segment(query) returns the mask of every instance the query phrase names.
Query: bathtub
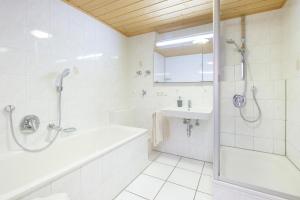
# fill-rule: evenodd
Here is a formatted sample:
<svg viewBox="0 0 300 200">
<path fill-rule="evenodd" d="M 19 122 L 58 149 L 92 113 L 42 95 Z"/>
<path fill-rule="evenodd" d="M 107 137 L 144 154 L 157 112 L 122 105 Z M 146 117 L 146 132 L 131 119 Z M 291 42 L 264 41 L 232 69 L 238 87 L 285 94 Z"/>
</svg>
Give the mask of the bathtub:
<svg viewBox="0 0 300 200">
<path fill-rule="evenodd" d="M 145 129 L 134 128 L 116 125 L 113 125 L 99 129 L 88 131 L 81 133 L 59 140 L 50 148 L 40 153 L 33 153 L 21 152 L 13 153 L 0 157 L 0 200 L 11 200 L 15 199 L 26 200 L 47 196 L 53 193 L 58 193 L 63 192 L 68 194 L 72 200 L 77 200 L 112 199 L 144 169 L 148 165 L 147 132 Z"/>
</svg>

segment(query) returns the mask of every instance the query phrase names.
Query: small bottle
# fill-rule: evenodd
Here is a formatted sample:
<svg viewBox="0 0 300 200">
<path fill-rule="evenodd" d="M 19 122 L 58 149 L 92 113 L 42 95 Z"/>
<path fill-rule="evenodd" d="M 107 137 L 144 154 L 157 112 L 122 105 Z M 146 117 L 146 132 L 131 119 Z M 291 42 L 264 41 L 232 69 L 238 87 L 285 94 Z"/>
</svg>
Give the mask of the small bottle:
<svg viewBox="0 0 300 200">
<path fill-rule="evenodd" d="M 182 107 L 183 103 L 181 97 L 180 95 L 177 101 L 177 105 L 178 107 Z"/>
</svg>

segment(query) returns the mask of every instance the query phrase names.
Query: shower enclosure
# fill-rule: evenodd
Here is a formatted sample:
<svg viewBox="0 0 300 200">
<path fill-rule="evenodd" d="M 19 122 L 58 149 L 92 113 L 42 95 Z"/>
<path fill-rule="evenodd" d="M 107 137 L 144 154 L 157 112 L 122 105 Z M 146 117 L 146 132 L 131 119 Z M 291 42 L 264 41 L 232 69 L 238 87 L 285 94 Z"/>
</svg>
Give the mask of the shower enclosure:
<svg viewBox="0 0 300 200">
<path fill-rule="evenodd" d="M 221 11 L 227 8 L 219 0 L 215 0 L 214 21 L 214 28 L 215 80 L 214 84 L 215 90 L 214 97 L 215 127 L 215 179 L 223 182 L 286 199 L 300 199 L 300 122 L 299 118 L 300 104 L 300 49 L 299 45 L 300 39 L 300 27 L 297 21 L 300 17 L 300 2 L 296 0 L 288 0 L 283 4 L 278 4 L 278 9 L 274 10 L 227 20 L 223 20 L 227 16 L 220 16 Z"/>
</svg>

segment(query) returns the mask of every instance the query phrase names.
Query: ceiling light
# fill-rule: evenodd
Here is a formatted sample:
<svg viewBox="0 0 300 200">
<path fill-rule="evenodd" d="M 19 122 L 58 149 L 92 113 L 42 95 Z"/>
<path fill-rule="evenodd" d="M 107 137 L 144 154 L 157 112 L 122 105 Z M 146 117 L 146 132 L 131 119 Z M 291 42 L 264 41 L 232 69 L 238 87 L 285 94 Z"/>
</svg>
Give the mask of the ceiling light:
<svg viewBox="0 0 300 200">
<path fill-rule="evenodd" d="M 202 39 L 198 39 L 193 41 L 193 44 L 205 44 L 209 42 L 209 39 L 203 38 Z"/>
<path fill-rule="evenodd" d="M 39 30 L 33 30 L 29 33 L 35 37 L 39 39 L 47 39 L 52 37 L 52 35 L 46 32 Z"/>
<path fill-rule="evenodd" d="M 115 60 L 119 59 L 119 56 L 111 56 L 112 59 L 117 59 Z"/>
<path fill-rule="evenodd" d="M 8 51 L 8 48 L 4 47 L 0 47 L 0 53 L 4 53 Z"/>
<path fill-rule="evenodd" d="M 104 55 L 101 53 L 97 53 L 99 54 L 91 54 L 83 56 L 78 56 L 77 59 L 80 60 L 90 59 L 100 57 Z"/>
<path fill-rule="evenodd" d="M 198 41 L 205 39 L 213 38 L 213 34 L 211 33 L 207 34 L 205 34 L 193 36 L 181 38 L 171 40 L 161 41 L 156 43 L 157 48 L 158 47 L 167 46 L 171 45 L 184 43 Z"/>
</svg>

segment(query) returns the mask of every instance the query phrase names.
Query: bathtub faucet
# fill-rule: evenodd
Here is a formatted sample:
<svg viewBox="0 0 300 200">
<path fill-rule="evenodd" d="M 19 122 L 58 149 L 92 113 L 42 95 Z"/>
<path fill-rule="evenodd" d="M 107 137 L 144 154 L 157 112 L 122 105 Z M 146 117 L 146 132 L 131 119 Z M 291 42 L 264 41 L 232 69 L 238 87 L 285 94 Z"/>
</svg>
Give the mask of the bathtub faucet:
<svg viewBox="0 0 300 200">
<path fill-rule="evenodd" d="M 74 127 L 63 128 L 54 124 L 55 123 L 51 123 L 48 125 L 48 129 L 51 130 L 55 130 L 60 132 L 62 131 L 66 133 L 72 133 L 78 130 Z"/>
<path fill-rule="evenodd" d="M 51 130 L 55 130 L 60 132 L 62 129 L 61 127 L 54 124 L 55 123 L 51 123 L 48 125 L 48 129 Z"/>
</svg>

